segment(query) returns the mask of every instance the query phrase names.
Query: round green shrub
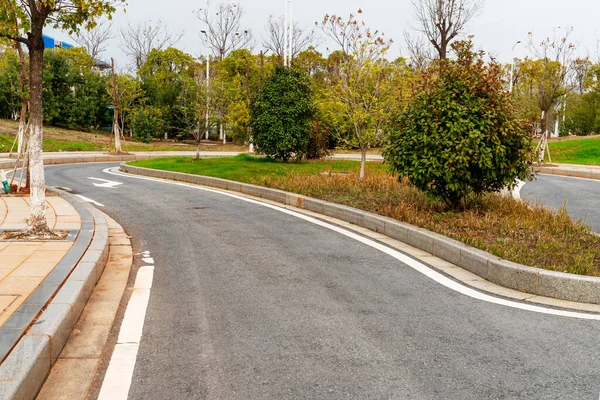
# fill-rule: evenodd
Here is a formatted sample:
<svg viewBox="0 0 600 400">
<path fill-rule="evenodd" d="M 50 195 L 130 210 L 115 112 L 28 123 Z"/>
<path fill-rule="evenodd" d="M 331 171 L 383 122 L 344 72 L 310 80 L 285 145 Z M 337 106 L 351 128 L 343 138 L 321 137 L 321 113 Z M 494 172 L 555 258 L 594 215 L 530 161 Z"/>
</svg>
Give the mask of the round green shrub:
<svg viewBox="0 0 600 400">
<path fill-rule="evenodd" d="M 433 63 L 424 73 L 409 104 L 392 128 L 384 152 L 384 158 L 391 172 L 407 178 L 411 184 L 428 194 L 443 200 L 454 208 L 466 197 L 514 186 L 516 178 L 525 179 L 529 174 L 531 147 L 531 139 L 527 126 L 517 119 L 503 80 L 501 66 L 492 60 L 489 64 L 483 61 L 483 53 L 473 53 L 471 42 L 457 42 L 453 47 L 458 59 Z"/>
<path fill-rule="evenodd" d="M 307 76 L 300 71 L 283 67 L 277 67 L 261 89 L 252 100 L 250 108 L 250 124 L 253 134 L 253 140 L 257 152 L 276 159 L 286 161 L 293 156 L 298 160 L 302 159 L 307 150 L 311 125 L 311 119 L 315 112 L 315 108 L 312 91 Z"/>
</svg>

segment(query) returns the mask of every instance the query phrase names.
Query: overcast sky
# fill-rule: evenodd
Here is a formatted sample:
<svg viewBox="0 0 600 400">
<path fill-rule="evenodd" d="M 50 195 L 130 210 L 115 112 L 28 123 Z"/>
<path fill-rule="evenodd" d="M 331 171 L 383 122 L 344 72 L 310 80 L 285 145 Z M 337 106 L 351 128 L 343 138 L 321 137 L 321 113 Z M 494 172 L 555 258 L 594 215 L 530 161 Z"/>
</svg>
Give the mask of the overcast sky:
<svg viewBox="0 0 600 400">
<path fill-rule="evenodd" d="M 529 54 L 527 47 L 527 33 L 532 31 L 537 42 L 560 31 L 557 27 L 573 27 L 570 40 L 577 44 L 579 54 L 598 60 L 598 41 L 600 37 L 600 26 L 598 22 L 600 15 L 600 0 L 487 0 L 480 14 L 468 26 L 467 33 L 475 36 L 474 40 L 477 47 L 505 62 L 510 60 L 512 47 L 519 40 L 523 41 L 514 51 L 514 57 L 522 57 Z M 410 0 L 372 0 L 368 1 L 346 0 L 294 0 L 294 18 L 301 27 L 311 28 L 328 13 L 345 16 L 361 7 L 364 19 L 369 27 L 382 31 L 395 42 L 389 54 L 391 59 L 405 52 L 404 48 L 403 31 L 416 25 Z M 197 57 L 206 51 L 199 40 L 200 23 L 193 11 L 205 6 L 205 1 L 177 0 L 129 0 L 126 12 L 120 9 L 113 18 L 115 32 L 129 22 L 136 24 L 146 20 L 161 21 L 174 31 L 185 31 L 185 35 L 177 47 Z M 279 16 L 284 13 L 284 0 L 240 0 L 245 13 L 243 25 L 251 30 L 257 40 L 255 51 L 261 50 L 260 39 L 270 15 Z M 108 59 L 113 55 L 119 64 L 127 62 L 120 48 L 119 39 L 115 38 L 102 58 Z M 47 28 L 46 33 L 58 39 L 69 41 L 65 34 Z M 318 49 L 327 54 L 325 43 Z M 218 1 L 212 0 L 213 8 Z"/>
</svg>

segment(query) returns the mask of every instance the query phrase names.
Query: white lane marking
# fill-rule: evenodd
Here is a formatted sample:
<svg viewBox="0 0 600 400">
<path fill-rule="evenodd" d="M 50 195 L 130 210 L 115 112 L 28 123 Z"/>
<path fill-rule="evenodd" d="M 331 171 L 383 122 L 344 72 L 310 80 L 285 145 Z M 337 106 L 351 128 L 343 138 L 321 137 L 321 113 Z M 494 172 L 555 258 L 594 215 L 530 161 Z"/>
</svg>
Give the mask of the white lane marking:
<svg viewBox="0 0 600 400">
<path fill-rule="evenodd" d="M 309 216 L 277 206 L 221 191 L 179 182 L 174 182 L 147 177 L 130 175 L 112 171 L 105 172 L 119 176 L 152 181 L 198 189 L 234 198 L 281 212 L 334 231 L 381 251 L 398 260 L 438 283 L 450 289 L 475 299 L 503 306 L 550 315 L 591 320 L 600 320 L 600 314 L 596 314 L 549 308 L 515 301 L 497 297 L 480 292 L 453 280 L 405 254 L 343 228 L 325 222 Z"/>
<path fill-rule="evenodd" d="M 154 259 L 151 257 L 146 257 L 141 260 L 148 264 L 154 264 Z"/>
<path fill-rule="evenodd" d="M 104 207 L 104 205 L 96 201 L 81 195 L 74 195 L 77 197 L 86 202 L 93 204 L 97 206 Z"/>
<path fill-rule="evenodd" d="M 98 399 L 103 400 L 126 400 L 128 397 L 143 331 L 144 322 L 153 281 L 154 266 L 142 266 L 138 271 L 132 294 L 127 306 L 122 324 L 119 332 L 119 336 L 104 379 Z"/>
<path fill-rule="evenodd" d="M 99 184 L 97 183 L 93 183 L 93 185 L 97 187 L 112 188 L 123 184 L 123 183 L 92 177 L 88 177 L 88 179 L 93 180 L 104 182 L 104 183 Z"/>
</svg>

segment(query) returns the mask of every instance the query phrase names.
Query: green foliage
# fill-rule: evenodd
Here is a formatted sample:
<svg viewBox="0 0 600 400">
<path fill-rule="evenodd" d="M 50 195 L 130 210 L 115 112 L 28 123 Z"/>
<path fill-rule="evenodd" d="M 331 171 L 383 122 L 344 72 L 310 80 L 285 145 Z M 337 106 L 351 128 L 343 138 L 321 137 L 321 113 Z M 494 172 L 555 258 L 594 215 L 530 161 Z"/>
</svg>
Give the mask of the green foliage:
<svg viewBox="0 0 600 400">
<path fill-rule="evenodd" d="M 145 143 L 149 143 L 151 138 L 160 136 L 164 129 L 164 119 L 161 110 L 153 107 L 142 107 L 137 109 L 132 118 L 132 127 L 135 140 L 140 141 Z"/>
<path fill-rule="evenodd" d="M 138 73 L 142 82 L 147 104 L 160 110 L 163 119 L 162 124 L 164 131 L 154 130 L 154 134 L 160 135 L 165 133 L 175 135 L 187 130 L 187 126 L 183 121 L 188 119 L 180 113 L 182 96 L 187 97 L 181 92 L 186 88 L 193 86 L 193 81 L 198 65 L 194 60 L 192 56 L 172 47 L 165 50 L 152 50 L 144 64 L 140 69 Z"/>
<path fill-rule="evenodd" d="M 0 57 L 0 117 L 6 118 L 10 118 L 19 111 L 21 103 L 20 102 L 18 90 L 18 83 L 20 71 L 20 66 L 18 57 L 15 50 L 6 50 Z"/>
<path fill-rule="evenodd" d="M 600 94 L 592 92 L 576 96 L 571 96 L 567 110 L 565 122 L 563 126 L 564 133 L 569 133 L 580 136 L 584 136 L 600 132 Z"/>
<path fill-rule="evenodd" d="M 65 127 L 72 129 L 81 129 L 90 130 L 107 123 L 110 117 L 108 110 L 110 100 L 105 90 L 107 78 L 90 71 L 94 61 L 80 48 L 67 49 L 54 49 L 45 51 L 45 65 L 43 78 L 44 112 L 44 123 L 51 125 Z"/>
<path fill-rule="evenodd" d="M 458 42 L 452 45 L 458 60 L 446 60 L 429 68 L 422 78 L 422 83 L 391 133 L 384 152 L 384 157 L 391 172 L 408 178 L 410 183 L 426 193 L 442 199 L 449 205 L 456 207 L 462 199 L 472 194 L 479 195 L 485 192 L 496 191 L 514 184 L 516 178 L 524 179 L 529 173 L 530 138 L 526 127 L 517 119 L 508 94 L 504 90 L 500 66 L 494 62 L 487 64 L 483 62 L 483 53 L 472 53 L 472 42 Z"/>
<path fill-rule="evenodd" d="M 274 158 L 286 161 L 293 156 L 299 161 L 306 153 L 311 125 L 311 119 L 315 113 L 312 91 L 307 76 L 296 70 L 281 67 L 277 67 L 272 75 L 253 99 L 250 108 L 250 125 L 253 130 L 253 138 L 258 152 Z"/>
</svg>

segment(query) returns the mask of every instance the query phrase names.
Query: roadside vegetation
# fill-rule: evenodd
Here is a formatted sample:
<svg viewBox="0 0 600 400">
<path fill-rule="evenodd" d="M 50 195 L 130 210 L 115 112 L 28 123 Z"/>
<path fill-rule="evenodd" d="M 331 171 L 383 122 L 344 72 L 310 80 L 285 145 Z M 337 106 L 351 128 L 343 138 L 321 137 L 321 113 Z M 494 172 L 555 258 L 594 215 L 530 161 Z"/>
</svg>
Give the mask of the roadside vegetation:
<svg viewBox="0 0 600 400">
<path fill-rule="evenodd" d="M 130 163 L 136 166 L 203 175 L 227 179 L 279 189 L 361 209 L 412 224 L 447 236 L 511 261 L 535 267 L 590 276 L 600 276 L 600 237 L 593 235 L 585 224 L 572 220 L 564 210 L 556 213 L 540 205 L 515 201 L 492 193 L 476 199 L 468 209 L 450 210 L 443 201 L 432 199 L 404 181 L 399 182 L 386 172 L 386 166 L 379 163 L 368 163 L 365 181 L 359 181 L 360 163 L 351 161 L 311 161 L 296 163 L 286 163 L 244 155 L 231 158 L 195 160 L 187 158 L 176 158 L 139 161 Z"/>
<path fill-rule="evenodd" d="M 99 151 L 108 152 L 111 148 L 111 143 L 114 147 L 114 141 L 111 133 L 102 131 L 88 132 L 47 126 L 44 130 L 43 151 L 48 152 L 75 151 Z M 146 143 L 134 141 L 128 137 L 122 140 L 123 149 L 129 151 L 195 151 L 195 145 L 178 142 L 153 141 Z M 13 145 L 19 121 L 0 119 L 0 153 L 8 153 Z M 234 143 L 228 143 L 224 145 L 219 142 L 212 142 L 204 141 L 201 145 L 201 151 L 235 151 L 240 152 L 247 151 L 247 148 Z"/>
</svg>

